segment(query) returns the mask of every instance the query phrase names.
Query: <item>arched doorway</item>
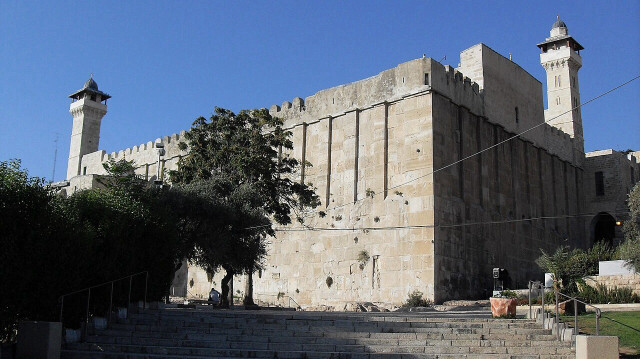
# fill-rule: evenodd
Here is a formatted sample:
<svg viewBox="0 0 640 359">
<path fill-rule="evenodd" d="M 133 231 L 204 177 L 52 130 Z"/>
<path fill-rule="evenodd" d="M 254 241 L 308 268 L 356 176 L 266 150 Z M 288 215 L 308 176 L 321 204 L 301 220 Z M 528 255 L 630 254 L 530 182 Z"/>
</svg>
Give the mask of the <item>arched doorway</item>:
<svg viewBox="0 0 640 359">
<path fill-rule="evenodd" d="M 615 232 L 616 222 L 615 218 L 609 214 L 605 212 L 601 212 L 592 219 L 591 224 L 592 243 L 603 241 L 612 247 L 613 243 L 613 240 L 616 236 Z"/>
</svg>

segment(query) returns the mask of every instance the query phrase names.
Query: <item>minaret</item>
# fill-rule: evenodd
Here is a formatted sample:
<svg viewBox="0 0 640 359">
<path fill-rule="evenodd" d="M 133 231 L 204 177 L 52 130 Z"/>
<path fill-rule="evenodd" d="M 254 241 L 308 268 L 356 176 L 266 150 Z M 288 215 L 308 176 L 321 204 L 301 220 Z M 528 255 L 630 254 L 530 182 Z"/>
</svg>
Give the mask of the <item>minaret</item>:
<svg viewBox="0 0 640 359">
<path fill-rule="evenodd" d="M 545 119 L 551 125 L 570 135 L 575 141 L 574 147 L 577 152 L 584 153 L 583 127 L 581 117 L 581 109 L 575 109 L 580 103 L 578 72 L 582 65 L 582 61 L 579 51 L 584 48 L 569 35 L 567 26 L 558 16 L 550 31 L 550 36 L 543 42 L 536 45 L 541 49 L 540 61 L 547 74 L 547 94 L 548 108 L 545 112 Z"/>
<path fill-rule="evenodd" d="M 107 107 L 106 102 L 111 96 L 98 90 L 98 86 L 91 76 L 89 80 L 85 82 L 84 87 L 69 96 L 72 100 L 69 111 L 73 117 L 73 123 L 70 146 L 68 167 L 67 172 L 67 180 L 75 176 L 87 174 L 81 168 L 82 157 L 86 154 L 97 151 L 99 142 L 101 121 L 103 117 L 107 112 Z"/>
</svg>

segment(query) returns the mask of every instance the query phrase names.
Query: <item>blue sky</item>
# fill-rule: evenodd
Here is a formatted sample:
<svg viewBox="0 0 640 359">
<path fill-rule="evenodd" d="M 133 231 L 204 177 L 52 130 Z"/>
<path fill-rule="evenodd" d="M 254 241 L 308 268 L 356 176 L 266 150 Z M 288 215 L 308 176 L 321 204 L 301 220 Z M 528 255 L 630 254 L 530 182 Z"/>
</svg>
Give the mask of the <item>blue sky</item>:
<svg viewBox="0 0 640 359">
<path fill-rule="evenodd" d="M 68 112 L 70 101 L 67 96 L 82 86 L 92 73 L 101 90 L 113 96 L 102 124 L 100 148 L 109 152 L 126 148 L 189 128 L 195 117 L 211 115 L 214 105 L 235 110 L 264 107 L 311 95 L 319 90 L 369 77 L 403 62 L 425 55 L 457 67 L 459 52 L 481 41 L 514 61 L 544 83 L 544 70 L 540 65 L 537 44 L 546 38 L 557 14 L 567 23 L 570 34 L 585 47 L 580 75 L 581 97 L 583 102 L 640 74 L 640 1 L 449 1 L 320 1 L 31 1 L 1 0 L 0 5 L 0 161 L 19 157 L 31 175 L 52 179 L 56 135 L 59 139 L 55 180 L 65 178 L 72 118 Z M 582 109 L 586 150 L 640 148 L 640 79 L 625 87 Z"/>
</svg>

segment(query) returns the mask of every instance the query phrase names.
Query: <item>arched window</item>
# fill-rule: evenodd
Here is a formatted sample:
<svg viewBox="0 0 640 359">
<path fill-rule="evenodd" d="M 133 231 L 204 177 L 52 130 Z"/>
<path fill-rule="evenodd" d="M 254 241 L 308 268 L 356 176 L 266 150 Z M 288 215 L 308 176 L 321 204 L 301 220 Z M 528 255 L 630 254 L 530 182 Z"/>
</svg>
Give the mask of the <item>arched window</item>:
<svg viewBox="0 0 640 359">
<path fill-rule="evenodd" d="M 601 212 L 592 219 L 590 228 L 591 226 L 592 243 L 603 241 L 608 244 L 612 246 L 612 242 L 616 235 L 615 234 L 616 221 L 614 217 L 609 214 L 605 212 Z"/>
</svg>

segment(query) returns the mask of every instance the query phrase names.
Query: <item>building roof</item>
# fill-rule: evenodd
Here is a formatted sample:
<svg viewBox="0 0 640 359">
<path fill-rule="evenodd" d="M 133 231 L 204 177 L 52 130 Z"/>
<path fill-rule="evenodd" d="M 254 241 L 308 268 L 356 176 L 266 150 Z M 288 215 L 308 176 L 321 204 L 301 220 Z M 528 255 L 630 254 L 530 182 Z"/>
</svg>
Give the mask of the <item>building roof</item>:
<svg viewBox="0 0 640 359">
<path fill-rule="evenodd" d="M 91 78 L 84 83 L 83 89 L 91 89 L 97 91 L 98 91 L 98 87 L 97 83 L 93 80 L 92 75 Z"/>
<path fill-rule="evenodd" d="M 557 20 L 554 23 L 551 29 L 558 28 L 562 27 L 568 29 L 566 25 L 563 21 L 559 19 L 559 16 L 557 16 Z"/>
<path fill-rule="evenodd" d="M 83 88 L 74 92 L 73 94 L 69 95 L 69 98 L 79 99 L 82 94 L 86 93 L 97 94 L 101 95 L 101 100 L 105 100 L 111 97 L 111 96 L 103 92 L 98 89 L 98 84 L 93 79 L 91 74 L 90 79 L 85 82 Z"/>
<path fill-rule="evenodd" d="M 564 41 L 568 41 L 572 44 L 572 48 L 577 51 L 582 50 L 585 48 L 572 37 L 573 36 L 567 35 L 562 35 L 560 36 L 553 37 L 551 38 L 547 38 L 547 40 L 543 42 L 537 44 L 537 47 L 541 48 L 546 45 L 550 44 L 557 43 Z"/>
</svg>

